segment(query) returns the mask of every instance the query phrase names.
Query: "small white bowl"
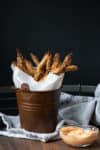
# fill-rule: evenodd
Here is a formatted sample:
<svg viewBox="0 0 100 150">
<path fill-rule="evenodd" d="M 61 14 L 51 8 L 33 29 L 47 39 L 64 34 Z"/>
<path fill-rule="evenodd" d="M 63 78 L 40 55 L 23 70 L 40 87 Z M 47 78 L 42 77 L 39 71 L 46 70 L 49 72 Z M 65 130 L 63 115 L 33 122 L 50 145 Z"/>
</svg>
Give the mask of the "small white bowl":
<svg viewBox="0 0 100 150">
<path fill-rule="evenodd" d="M 99 129 L 97 127 L 90 125 L 77 126 L 75 125 L 67 125 L 69 126 L 65 126 L 61 128 L 60 127 L 59 133 L 61 138 L 66 144 L 76 147 L 86 147 L 90 145 L 96 140 L 97 140 L 99 133 Z"/>
</svg>

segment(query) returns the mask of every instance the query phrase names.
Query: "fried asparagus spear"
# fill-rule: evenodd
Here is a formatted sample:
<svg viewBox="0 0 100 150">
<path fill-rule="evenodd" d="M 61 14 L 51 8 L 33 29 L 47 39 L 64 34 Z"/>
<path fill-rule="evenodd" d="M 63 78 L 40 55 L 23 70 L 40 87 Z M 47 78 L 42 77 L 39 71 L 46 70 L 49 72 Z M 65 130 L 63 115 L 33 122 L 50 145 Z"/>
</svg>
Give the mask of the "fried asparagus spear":
<svg viewBox="0 0 100 150">
<path fill-rule="evenodd" d="M 30 63 L 32 62 L 26 59 L 24 59 L 24 63 L 27 71 L 27 73 L 33 77 L 34 77 L 35 70 L 35 66 L 34 68 L 32 63 Z"/>
<path fill-rule="evenodd" d="M 51 66 L 52 56 L 49 52 L 48 57 L 48 58 L 46 62 L 46 73 L 49 73 L 51 69 Z"/>
<path fill-rule="evenodd" d="M 27 73 L 32 76 L 34 76 L 34 74 L 35 70 L 32 64 L 29 60 L 25 59 L 20 51 L 21 50 L 17 48 L 17 65 L 16 63 L 17 67 L 18 67 L 23 71 Z"/>
<path fill-rule="evenodd" d="M 35 71 L 34 79 L 37 81 L 39 81 L 43 75 L 45 71 L 45 66 L 49 56 L 49 53 L 46 53 L 36 68 L 36 73 Z"/>
<path fill-rule="evenodd" d="M 37 65 L 35 66 L 39 65 L 39 61 L 37 57 L 37 56 L 32 53 L 30 53 L 30 55 L 32 59 L 32 61 Z"/>
<path fill-rule="evenodd" d="M 68 66 L 67 66 L 65 70 L 66 72 L 73 71 L 77 71 L 78 70 L 78 66 L 76 65 L 70 65 Z"/>
<path fill-rule="evenodd" d="M 51 72 L 58 75 L 65 72 L 74 71 L 78 70 L 78 66 L 76 65 L 72 65 L 72 53 L 67 54 L 64 59 L 62 63 L 61 64 L 60 58 L 60 54 L 58 53 L 55 54 L 53 58 L 53 63 L 52 60 L 52 54 L 49 52 L 46 53 L 43 57 L 41 61 L 39 63 L 39 60 L 36 55 L 35 55 L 32 53 L 30 53 L 30 55 L 32 59 L 32 60 L 36 65 L 36 67 L 33 66 L 32 62 L 23 57 L 23 56 L 20 51 L 21 50 L 17 48 L 17 60 L 15 65 L 21 69 L 23 71 L 27 73 L 33 77 L 36 81 L 40 81 L 45 79 L 49 72 Z"/>
<path fill-rule="evenodd" d="M 60 64 L 60 55 L 61 54 L 57 53 L 54 55 L 53 62 L 51 67 L 51 71 L 55 70 Z"/>
<path fill-rule="evenodd" d="M 44 72 L 42 69 L 42 74 L 40 80 L 41 81 L 45 79 L 48 74 L 51 70 L 52 55 L 49 53 L 48 54 L 48 58 L 46 62 L 46 65 L 44 67 Z"/>
<path fill-rule="evenodd" d="M 51 71 L 55 74 L 59 74 L 58 75 L 64 72 L 65 72 L 65 68 L 71 64 L 72 60 L 72 53 L 71 53 L 67 55 L 66 55 L 61 65 L 55 69 Z"/>
<path fill-rule="evenodd" d="M 24 62 L 24 58 L 22 54 L 21 53 L 19 48 L 16 49 L 17 53 L 17 59 L 16 66 L 22 70 L 22 71 L 26 72 L 26 70 Z"/>
</svg>

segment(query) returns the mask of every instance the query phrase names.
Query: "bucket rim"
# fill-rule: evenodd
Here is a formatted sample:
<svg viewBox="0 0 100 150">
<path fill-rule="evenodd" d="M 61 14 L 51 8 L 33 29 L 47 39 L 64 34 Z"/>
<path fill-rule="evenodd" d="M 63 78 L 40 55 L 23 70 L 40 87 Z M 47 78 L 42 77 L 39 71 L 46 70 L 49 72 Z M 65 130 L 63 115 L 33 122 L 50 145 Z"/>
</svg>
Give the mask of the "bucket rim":
<svg viewBox="0 0 100 150">
<path fill-rule="evenodd" d="M 15 86 L 11 86 L 13 87 L 11 88 L 17 92 L 22 92 L 35 93 L 45 93 L 52 92 L 61 91 L 61 87 L 57 89 L 49 90 L 39 91 L 41 90 L 37 91 L 36 90 L 32 91 L 28 90 L 30 89 L 25 90 L 27 89 L 16 88 Z"/>
</svg>

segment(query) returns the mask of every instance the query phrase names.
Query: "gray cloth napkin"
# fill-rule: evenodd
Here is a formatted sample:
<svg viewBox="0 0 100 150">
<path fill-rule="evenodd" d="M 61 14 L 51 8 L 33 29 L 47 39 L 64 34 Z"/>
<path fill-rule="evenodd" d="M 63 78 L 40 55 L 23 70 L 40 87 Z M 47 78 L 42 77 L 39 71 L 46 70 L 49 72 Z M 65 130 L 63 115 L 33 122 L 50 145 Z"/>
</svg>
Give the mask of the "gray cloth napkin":
<svg viewBox="0 0 100 150">
<path fill-rule="evenodd" d="M 80 96 L 76 96 L 65 93 L 62 92 L 60 98 L 60 106 L 58 114 L 58 123 L 54 132 L 45 134 L 41 133 L 37 133 L 26 131 L 25 129 L 21 129 L 20 126 L 19 116 L 9 116 L 5 114 L 1 113 L 0 114 L 0 135 L 2 135 L 10 137 L 15 137 L 29 139 L 35 140 L 39 140 L 43 142 L 46 142 L 50 140 L 54 140 L 59 138 L 59 129 L 65 124 L 86 125 L 91 123 L 89 122 L 93 122 L 93 124 L 100 126 L 100 84 L 99 84 L 96 89 L 94 95 L 95 95 L 94 97 Z"/>
</svg>

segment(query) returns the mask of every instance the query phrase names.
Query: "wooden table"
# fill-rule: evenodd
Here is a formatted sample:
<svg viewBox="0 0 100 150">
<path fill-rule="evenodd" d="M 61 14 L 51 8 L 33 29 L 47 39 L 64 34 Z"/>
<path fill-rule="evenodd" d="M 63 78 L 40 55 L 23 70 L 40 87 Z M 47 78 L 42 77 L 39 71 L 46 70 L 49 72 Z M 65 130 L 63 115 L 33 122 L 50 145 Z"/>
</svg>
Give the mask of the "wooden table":
<svg viewBox="0 0 100 150">
<path fill-rule="evenodd" d="M 91 146 L 86 148 L 74 148 L 67 145 L 62 142 L 61 140 L 49 142 L 48 143 L 38 142 L 40 141 L 29 140 L 16 138 L 12 138 L 1 136 L 0 137 L 0 150 L 84 150 L 82 149 L 89 150 L 100 150 L 100 135 L 97 141 Z"/>
</svg>

